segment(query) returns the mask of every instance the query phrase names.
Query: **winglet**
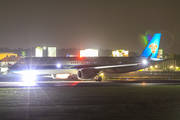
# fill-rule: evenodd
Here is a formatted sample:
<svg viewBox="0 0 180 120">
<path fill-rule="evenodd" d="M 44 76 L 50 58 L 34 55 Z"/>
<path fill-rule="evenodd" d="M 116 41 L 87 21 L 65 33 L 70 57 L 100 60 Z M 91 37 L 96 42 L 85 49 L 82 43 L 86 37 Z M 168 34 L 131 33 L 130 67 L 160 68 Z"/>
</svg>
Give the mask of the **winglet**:
<svg viewBox="0 0 180 120">
<path fill-rule="evenodd" d="M 146 57 L 149 58 L 147 57 L 153 58 L 157 58 L 158 51 L 160 42 L 161 34 L 162 33 L 156 33 L 148 44 L 140 56 L 142 57 Z"/>
</svg>

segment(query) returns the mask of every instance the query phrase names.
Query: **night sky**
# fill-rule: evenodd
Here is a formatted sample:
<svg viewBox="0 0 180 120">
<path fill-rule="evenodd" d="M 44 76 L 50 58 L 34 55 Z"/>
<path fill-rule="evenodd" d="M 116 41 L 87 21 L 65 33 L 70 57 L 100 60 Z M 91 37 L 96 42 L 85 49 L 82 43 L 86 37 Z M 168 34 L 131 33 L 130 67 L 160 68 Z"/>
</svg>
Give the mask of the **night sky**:
<svg viewBox="0 0 180 120">
<path fill-rule="evenodd" d="M 161 43 L 160 48 L 164 49 L 164 52 L 169 53 L 176 53 L 180 54 L 180 4 L 179 0 L 21 0 L 0 0 L 0 47 L 17 48 L 28 48 L 42 46 L 54 46 L 58 48 L 72 48 L 74 47 L 83 49 L 87 48 L 104 49 L 109 49 L 113 50 L 122 48 L 128 50 L 136 52 L 140 52 L 146 47 L 142 45 L 143 40 L 140 40 L 139 36 L 146 33 L 147 31 L 160 32 L 162 33 Z"/>
</svg>

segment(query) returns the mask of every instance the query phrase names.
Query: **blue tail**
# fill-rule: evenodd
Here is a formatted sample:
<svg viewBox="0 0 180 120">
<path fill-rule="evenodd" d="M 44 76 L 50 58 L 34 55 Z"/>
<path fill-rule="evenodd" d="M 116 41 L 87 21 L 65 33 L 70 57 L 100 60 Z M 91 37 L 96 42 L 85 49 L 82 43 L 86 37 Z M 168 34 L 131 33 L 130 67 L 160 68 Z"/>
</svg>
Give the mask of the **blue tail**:
<svg viewBox="0 0 180 120">
<path fill-rule="evenodd" d="M 162 33 L 156 33 L 148 44 L 140 56 L 143 57 L 149 57 L 151 55 L 151 58 L 157 58 L 158 51 L 160 42 L 161 34 Z M 152 55 L 150 54 L 152 53 Z"/>
</svg>

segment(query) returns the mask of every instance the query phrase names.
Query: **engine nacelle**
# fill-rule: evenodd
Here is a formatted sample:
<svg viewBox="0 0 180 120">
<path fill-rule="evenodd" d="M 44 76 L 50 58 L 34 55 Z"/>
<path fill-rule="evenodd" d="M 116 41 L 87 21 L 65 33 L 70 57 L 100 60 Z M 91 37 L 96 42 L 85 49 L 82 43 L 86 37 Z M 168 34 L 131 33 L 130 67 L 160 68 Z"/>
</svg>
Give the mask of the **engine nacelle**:
<svg viewBox="0 0 180 120">
<path fill-rule="evenodd" d="M 78 80 L 79 79 L 90 79 L 96 76 L 99 71 L 96 71 L 92 69 L 79 69 L 77 73 Z"/>
</svg>

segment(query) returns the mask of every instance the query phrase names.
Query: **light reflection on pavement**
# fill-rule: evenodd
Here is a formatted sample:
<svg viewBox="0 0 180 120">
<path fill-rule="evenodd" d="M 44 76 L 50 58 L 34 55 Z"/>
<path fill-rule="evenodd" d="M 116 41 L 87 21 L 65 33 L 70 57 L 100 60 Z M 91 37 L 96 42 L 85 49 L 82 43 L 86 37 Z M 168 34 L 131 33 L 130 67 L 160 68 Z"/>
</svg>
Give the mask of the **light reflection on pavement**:
<svg viewBox="0 0 180 120">
<path fill-rule="evenodd" d="M 19 87 L 32 86 L 37 87 L 35 86 L 46 87 L 78 87 L 89 87 L 106 86 L 141 86 L 158 85 L 180 85 L 180 80 L 143 80 L 129 81 L 125 81 L 117 80 L 115 81 L 104 81 L 100 82 L 92 81 L 45 81 L 29 82 L 0 82 L 0 87 Z"/>
</svg>

